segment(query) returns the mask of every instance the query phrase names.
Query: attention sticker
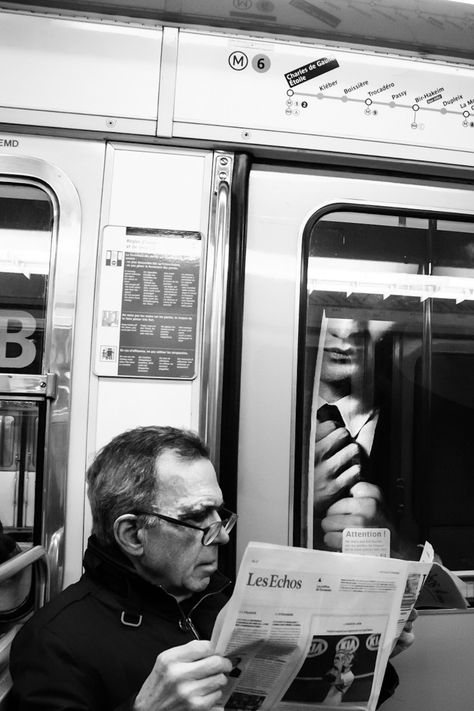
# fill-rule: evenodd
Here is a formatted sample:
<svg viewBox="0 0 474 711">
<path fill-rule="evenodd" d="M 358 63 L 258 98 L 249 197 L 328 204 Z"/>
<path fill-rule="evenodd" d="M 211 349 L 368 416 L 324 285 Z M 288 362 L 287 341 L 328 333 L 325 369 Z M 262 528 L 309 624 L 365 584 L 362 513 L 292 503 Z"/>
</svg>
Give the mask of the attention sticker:
<svg viewBox="0 0 474 711">
<path fill-rule="evenodd" d="M 337 60 L 333 58 L 321 58 L 289 72 L 284 75 L 290 87 L 295 86 L 321 75 L 339 67 Z"/>
</svg>

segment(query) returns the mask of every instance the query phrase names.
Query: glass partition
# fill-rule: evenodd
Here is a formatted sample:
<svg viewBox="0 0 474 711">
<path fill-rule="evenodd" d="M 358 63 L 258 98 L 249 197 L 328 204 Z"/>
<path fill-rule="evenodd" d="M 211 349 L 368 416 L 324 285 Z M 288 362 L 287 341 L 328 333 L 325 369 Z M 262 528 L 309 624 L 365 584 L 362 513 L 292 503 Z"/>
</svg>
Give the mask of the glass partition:
<svg viewBox="0 0 474 711">
<path fill-rule="evenodd" d="M 334 537 L 328 534 L 328 516 L 350 510 L 362 489 L 355 484 L 368 482 L 376 501 L 371 513 L 373 524 L 391 527 L 394 552 L 415 557 L 417 544 L 429 540 L 445 564 L 453 570 L 474 570 L 474 483 L 470 453 L 474 419 L 474 222 L 428 213 L 343 209 L 314 217 L 305 230 L 300 326 L 295 493 L 295 539 L 306 546 L 333 547 Z"/>
</svg>

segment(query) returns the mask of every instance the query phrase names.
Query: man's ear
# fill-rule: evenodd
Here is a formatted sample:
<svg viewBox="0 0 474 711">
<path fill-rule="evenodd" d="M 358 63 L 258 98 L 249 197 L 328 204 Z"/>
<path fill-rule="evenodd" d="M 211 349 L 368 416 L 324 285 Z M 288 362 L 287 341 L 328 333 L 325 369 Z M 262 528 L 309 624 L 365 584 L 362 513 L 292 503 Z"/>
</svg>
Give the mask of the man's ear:
<svg viewBox="0 0 474 711">
<path fill-rule="evenodd" d="M 138 557 L 143 554 L 143 531 L 138 525 L 137 520 L 137 516 L 133 514 L 124 514 L 117 518 L 113 526 L 115 540 L 123 552 L 129 556 Z"/>
</svg>

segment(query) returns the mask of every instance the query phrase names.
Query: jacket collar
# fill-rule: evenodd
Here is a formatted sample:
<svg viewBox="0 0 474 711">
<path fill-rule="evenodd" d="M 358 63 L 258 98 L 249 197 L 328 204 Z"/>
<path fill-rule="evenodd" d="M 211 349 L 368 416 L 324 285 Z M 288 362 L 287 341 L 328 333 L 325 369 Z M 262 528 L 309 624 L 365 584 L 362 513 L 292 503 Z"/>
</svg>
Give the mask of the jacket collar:
<svg viewBox="0 0 474 711">
<path fill-rule="evenodd" d="M 150 607 L 156 611 L 157 602 L 169 612 L 182 610 L 187 612 L 196 608 L 203 599 L 222 591 L 230 585 L 230 581 L 219 572 L 214 573 L 207 588 L 200 593 L 196 593 L 180 603 L 162 587 L 151 583 L 139 576 L 127 558 L 116 545 L 102 545 L 93 534 L 89 539 L 83 562 L 86 574 L 96 582 L 115 593 L 129 609 L 140 610 Z"/>
</svg>

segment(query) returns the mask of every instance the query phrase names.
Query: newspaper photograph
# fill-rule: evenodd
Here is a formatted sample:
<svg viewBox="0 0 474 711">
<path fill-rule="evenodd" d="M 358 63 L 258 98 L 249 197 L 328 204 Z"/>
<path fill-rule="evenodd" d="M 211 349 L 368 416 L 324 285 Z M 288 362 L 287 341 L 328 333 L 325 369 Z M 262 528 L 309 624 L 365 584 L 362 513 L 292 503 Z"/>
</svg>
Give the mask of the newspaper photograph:
<svg viewBox="0 0 474 711">
<path fill-rule="evenodd" d="M 407 562 L 395 559 L 343 554 L 251 542 L 245 551 L 239 571 L 233 596 L 218 617 L 212 639 L 217 652 L 229 657 L 234 665 L 221 704 L 227 709 L 251 711 L 273 709 L 278 705 L 278 709 L 341 708 L 373 711 L 376 706 L 387 662 L 397 636 L 403 598 L 407 581 Z"/>
</svg>

